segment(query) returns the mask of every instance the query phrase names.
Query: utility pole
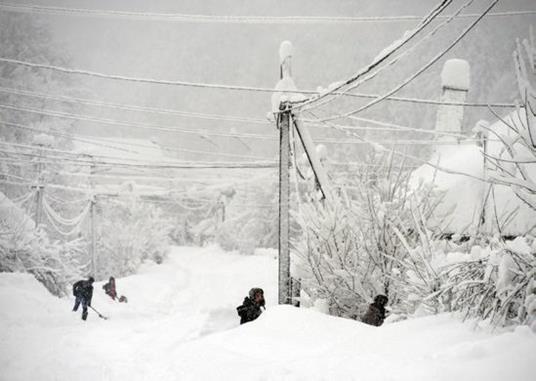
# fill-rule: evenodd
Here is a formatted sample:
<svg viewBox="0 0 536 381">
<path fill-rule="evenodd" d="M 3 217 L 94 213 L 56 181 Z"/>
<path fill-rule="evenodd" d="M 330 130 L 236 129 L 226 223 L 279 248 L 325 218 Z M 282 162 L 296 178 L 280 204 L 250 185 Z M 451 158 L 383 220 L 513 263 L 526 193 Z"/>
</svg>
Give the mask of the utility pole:
<svg viewBox="0 0 536 381">
<path fill-rule="evenodd" d="M 290 275 L 290 249 L 289 245 L 290 233 L 290 216 L 289 212 L 290 194 L 290 171 L 291 161 L 290 130 L 295 127 L 315 176 L 316 181 L 325 199 L 329 202 L 333 201 L 327 175 L 317 155 L 313 141 L 307 128 L 300 123 L 299 116 L 293 112 L 292 101 L 301 95 L 291 92 L 297 90 L 291 75 L 291 60 L 293 47 L 289 41 L 283 41 L 280 46 L 279 52 L 280 60 L 280 79 L 277 84 L 272 99 L 272 112 L 274 113 L 280 135 L 279 186 L 279 276 L 278 284 L 279 288 L 278 304 L 294 304 L 293 299 L 299 296 L 300 289 L 299 282 L 293 281 Z"/>
<path fill-rule="evenodd" d="M 291 103 L 280 93 L 275 93 L 272 97 L 272 110 L 275 115 L 280 137 L 279 174 L 279 241 L 278 248 L 279 252 L 278 261 L 279 266 L 278 279 L 278 304 L 290 304 L 292 299 L 291 293 L 290 276 L 290 250 L 289 246 L 290 232 L 290 216 L 289 212 L 290 190 L 290 143 L 291 111 L 292 113 Z M 279 50 L 280 58 L 280 80 L 276 86 L 276 90 L 289 89 L 295 88 L 294 84 L 291 77 L 291 64 L 292 46 L 290 42 L 284 41 L 281 45 Z"/>
<path fill-rule="evenodd" d="M 485 181 L 483 182 L 482 187 L 482 202 L 480 218 L 478 224 L 479 229 L 486 229 L 486 223 L 490 228 L 489 222 L 487 219 L 488 215 L 487 210 L 488 200 L 492 191 L 492 184 L 488 182 L 488 166 L 487 162 L 488 140 L 488 135 L 489 123 L 485 120 L 479 120 L 475 127 L 483 152 L 483 157 L 482 176 Z"/>
<path fill-rule="evenodd" d="M 44 168 L 43 159 L 44 153 L 43 144 L 38 142 L 39 150 L 39 160 L 37 170 L 38 172 L 36 190 L 36 201 L 35 218 L 35 222 L 37 228 L 42 220 L 43 201 L 44 185 L 44 176 L 43 172 Z"/>
<path fill-rule="evenodd" d="M 290 190 L 290 175 L 289 171 L 290 163 L 290 141 L 289 134 L 291 114 L 291 108 L 288 102 L 281 103 L 280 113 L 278 117 L 277 123 L 280 134 L 279 185 L 279 283 L 279 296 L 278 298 L 279 304 L 290 304 L 291 300 L 290 289 L 290 250 L 289 246 L 290 232 L 290 216 L 289 212 Z"/>
<path fill-rule="evenodd" d="M 96 238 L 96 220 L 95 222 L 96 214 L 96 196 L 95 191 L 94 176 L 96 173 L 96 165 L 93 156 L 90 156 L 92 163 L 90 167 L 90 186 L 91 190 L 90 211 L 90 254 L 92 266 L 92 273 L 95 278 L 97 277 L 97 261 Z"/>
</svg>

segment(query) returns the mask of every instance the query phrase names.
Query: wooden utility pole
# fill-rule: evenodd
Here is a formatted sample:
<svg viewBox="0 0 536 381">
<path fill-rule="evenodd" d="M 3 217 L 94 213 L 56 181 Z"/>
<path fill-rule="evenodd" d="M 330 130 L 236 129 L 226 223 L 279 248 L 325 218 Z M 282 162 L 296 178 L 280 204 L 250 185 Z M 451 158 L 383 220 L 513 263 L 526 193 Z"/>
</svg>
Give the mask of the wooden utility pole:
<svg viewBox="0 0 536 381">
<path fill-rule="evenodd" d="M 282 94 L 276 92 L 272 97 L 272 110 L 275 115 L 280 137 L 279 172 L 279 241 L 278 248 L 279 252 L 278 293 L 278 300 L 279 304 L 290 304 L 292 300 L 290 278 L 290 249 L 289 245 L 290 233 L 290 216 L 289 212 L 290 192 L 290 133 L 292 114 L 291 104 Z M 281 45 L 279 50 L 280 60 L 280 79 L 276 86 L 276 90 L 291 90 L 296 88 L 291 77 L 291 67 L 292 45 L 289 41 L 284 41 Z"/>
<path fill-rule="evenodd" d="M 40 224 L 42 219 L 43 201 L 44 186 L 43 161 L 43 144 L 38 144 L 40 147 L 39 151 L 38 174 L 38 179 L 36 189 L 36 199 L 35 222 L 37 228 Z"/>
<path fill-rule="evenodd" d="M 278 304 L 293 304 L 293 298 L 299 297 L 300 287 L 298 282 L 293 282 L 290 273 L 290 249 L 289 245 L 290 235 L 290 215 L 289 211 L 290 195 L 290 171 L 291 161 L 290 130 L 295 127 L 315 176 L 315 180 L 319 186 L 325 200 L 332 201 L 327 174 L 316 154 L 316 150 L 309 131 L 299 120 L 299 116 L 293 112 L 292 100 L 299 95 L 291 92 L 297 90 L 291 75 L 291 60 L 293 47 L 289 41 L 283 41 L 280 46 L 279 52 L 280 60 L 280 79 L 277 84 L 272 99 L 272 110 L 275 116 L 280 136 L 279 185 L 279 276 L 278 284 L 279 288 Z"/>
<path fill-rule="evenodd" d="M 96 165 L 93 157 L 91 155 L 92 163 L 90 169 L 90 185 L 91 189 L 90 212 L 90 255 L 92 267 L 92 273 L 95 278 L 97 277 L 97 261 L 96 238 L 96 223 L 95 218 L 96 210 L 96 198 L 95 191 L 94 176 L 96 172 Z"/>
<path fill-rule="evenodd" d="M 290 164 L 290 129 L 291 109 L 288 103 L 281 103 L 281 111 L 278 117 L 277 123 L 280 135 L 279 185 L 279 283 L 279 296 L 278 298 L 279 304 L 291 304 L 290 281 L 290 250 L 289 246 L 290 234 L 290 216 L 289 212 L 290 192 L 290 174 L 289 170 Z"/>
</svg>

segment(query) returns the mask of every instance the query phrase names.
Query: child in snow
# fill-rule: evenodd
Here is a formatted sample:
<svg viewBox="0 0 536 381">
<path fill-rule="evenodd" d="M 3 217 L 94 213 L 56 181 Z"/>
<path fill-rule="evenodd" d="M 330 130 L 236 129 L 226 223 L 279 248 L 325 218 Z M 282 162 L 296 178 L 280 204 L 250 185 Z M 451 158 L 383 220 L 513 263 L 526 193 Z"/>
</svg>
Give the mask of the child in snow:
<svg viewBox="0 0 536 381">
<path fill-rule="evenodd" d="M 374 299 L 374 303 L 370 304 L 366 313 L 362 318 L 362 322 L 375 326 L 381 326 L 385 319 L 385 307 L 389 299 L 384 295 L 377 295 Z"/>
<path fill-rule="evenodd" d="M 249 297 L 246 297 L 242 305 L 237 307 L 237 312 L 241 319 L 239 324 L 243 324 L 254 320 L 260 316 L 262 312 L 261 307 L 265 309 L 265 303 L 263 290 L 260 288 L 252 288 L 249 292 Z"/>
<path fill-rule="evenodd" d="M 115 281 L 114 277 L 110 277 L 109 280 L 110 281 L 102 286 L 102 287 L 107 295 L 108 295 L 114 300 L 116 299 L 117 295 Z"/>
<path fill-rule="evenodd" d="M 110 296 L 113 300 L 116 300 L 117 296 L 116 285 L 115 279 L 114 277 L 110 277 L 108 283 L 104 284 L 102 288 L 103 288 L 106 294 Z M 121 295 L 117 300 L 120 302 L 124 302 L 126 303 L 128 301 L 126 297 L 127 296 Z"/>
<path fill-rule="evenodd" d="M 76 312 L 81 303 L 83 308 L 82 316 L 82 320 L 87 320 L 88 311 L 87 307 L 91 305 L 91 301 L 93 292 L 93 288 L 94 278 L 90 276 L 87 280 L 81 280 L 74 283 L 73 288 L 73 294 L 75 297 L 75 304 L 72 310 Z"/>
</svg>

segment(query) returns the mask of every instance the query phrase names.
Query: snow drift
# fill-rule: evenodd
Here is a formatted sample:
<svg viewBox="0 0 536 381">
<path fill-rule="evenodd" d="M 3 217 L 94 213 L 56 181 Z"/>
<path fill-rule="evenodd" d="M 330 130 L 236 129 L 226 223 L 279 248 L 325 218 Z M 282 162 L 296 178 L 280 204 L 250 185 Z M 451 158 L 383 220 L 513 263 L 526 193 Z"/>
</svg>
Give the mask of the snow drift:
<svg viewBox="0 0 536 381">
<path fill-rule="evenodd" d="M 536 337 L 526 326 L 514 330 L 491 333 L 485 329 L 477 329 L 448 315 L 417 318 L 376 328 L 355 321 L 327 316 L 316 311 L 276 305 L 277 263 L 273 255 L 244 256 L 226 253 L 214 247 L 206 249 L 179 248 L 174 250 L 163 265 L 145 265 L 139 274 L 117 280 L 118 293 L 128 295 L 129 304 L 118 304 L 103 294 L 101 282 L 96 284 L 93 305 L 112 319 L 104 321 L 91 314 L 87 322 L 80 321 L 80 313 L 71 312 L 72 298 L 57 299 L 51 295 L 28 274 L 0 274 L 0 321 L 3 328 L 0 332 L 0 379 L 5 380 L 202 380 L 222 379 L 273 380 L 361 379 L 372 380 L 531 380 L 536 370 Z M 268 309 L 254 322 L 239 327 L 235 309 L 252 285 L 264 287 Z"/>
</svg>

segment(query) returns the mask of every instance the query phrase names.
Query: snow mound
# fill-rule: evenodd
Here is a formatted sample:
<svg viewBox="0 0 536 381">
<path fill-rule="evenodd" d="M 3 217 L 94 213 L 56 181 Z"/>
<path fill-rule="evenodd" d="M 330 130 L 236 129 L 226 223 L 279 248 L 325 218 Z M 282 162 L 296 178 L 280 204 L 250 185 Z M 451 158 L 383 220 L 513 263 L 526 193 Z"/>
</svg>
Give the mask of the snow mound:
<svg viewBox="0 0 536 381">
<path fill-rule="evenodd" d="M 441 203 L 434 213 L 434 217 L 439 221 L 443 220 L 440 226 L 442 230 L 452 233 L 473 234 L 480 221 L 484 199 L 488 198 L 485 228 L 490 231 L 496 229 L 496 218 L 503 225 L 501 231 L 503 235 L 520 235 L 525 234 L 532 229 L 536 215 L 534 211 L 516 196 L 510 187 L 497 184 L 493 186 L 493 193 L 490 193 L 489 184 L 478 179 L 485 179 L 493 174 L 491 164 L 484 173 L 484 161 L 481 147 L 470 144 L 457 146 L 439 146 L 429 162 L 460 174 L 453 174 L 438 170 L 431 166 L 424 165 L 416 169 L 411 175 L 411 184 L 415 189 L 421 183 L 433 183 L 438 191 L 443 192 L 444 196 Z M 497 157 L 501 156 L 504 148 L 503 144 L 492 135 L 487 150 L 488 154 Z M 511 130 L 502 121 L 498 121 L 489 126 L 492 130 L 506 138 L 511 138 Z M 526 123 L 522 112 L 515 111 L 504 118 L 507 122 L 516 126 Z M 536 164 L 527 164 L 523 166 L 531 178 L 536 178 Z M 508 218 L 511 212 L 516 212 L 515 218 Z"/>
<path fill-rule="evenodd" d="M 188 380 L 200 379 L 311 380 L 361 379 L 372 380 L 502 380 L 507 379 L 528 380 L 535 369 L 536 352 L 531 353 L 536 347 L 536 337 L 527 329 L 521 328 L 513 332 L 497 335 L 473 331 L 468 324 L 461 323 L 446 315 L 418 318 L 377 328 L 354 321 L 329 316 L 309 310 L 285 306 L 278 306 L 269 309 L 254 322 L 192 342 L 178 344 L 171 349 L 171 355 L 176 361 L 176 365 L 169 367 L 166 372 Z"/>
<path fill-rule="evenodd" d="M 146 263 L 138 274 L 117 279 L 117 292 L 128 296 L 129 304 L 113 302 L 102 290 L 102 282 L 95 284 L 93 306 L 112 319 L 100 320 L 92 311 L 86 323 L 80 319 L 80 312 L 72 313 L 72 297 L 61 299 L 53 297 L 31 275 L 0 273 L 0 376 L 2 380 L 52 380 L 56 381 L 87 380 L 306 380 L 454 380 L 531 380 L 536 370 L 536 337 L 528 327 L 520 327 L 510 332 L 475 331 L 470 324 L 463 323 L 449 315 L 430 316 L 374 327 L 356 321 L 333 317 L 311 310 L 277 305 L 277 262 L 267 249 L 260 255 L 247 256 L 229 253 L 213 246 L 205 248 L 173 248 L 167 261 L 160 265 Z M 235 308 L 253 285 L 264 288 L 268 308 L 256 321 L 240 326 Z"/>
<path fill-rule="evenodd" d="M 55 312 L 64 306 L 61 300 L 55 297 L 46 290 L 43 285 L 36 280 L 32 275 L 24 273 L 0 273 L 0 321 L 3 327 L 20 326 L 27 324 L 35 324 L 44 320 L 52 320 L 55 316 Z"/>
</svg>

